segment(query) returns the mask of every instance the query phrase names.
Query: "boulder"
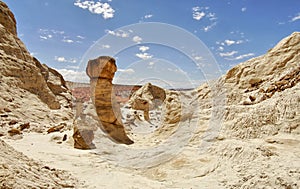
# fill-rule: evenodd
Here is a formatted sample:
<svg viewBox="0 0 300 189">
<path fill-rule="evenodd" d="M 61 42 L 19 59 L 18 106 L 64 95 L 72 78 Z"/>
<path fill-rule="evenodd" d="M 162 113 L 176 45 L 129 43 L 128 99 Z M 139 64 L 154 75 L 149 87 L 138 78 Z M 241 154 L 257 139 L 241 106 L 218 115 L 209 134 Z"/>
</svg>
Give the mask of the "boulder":
<svg viewBox="0 0 300 189">
<path fill-rule="evenodd" d="M 82 127 L 74 126 L 73 138 L 74 140 L 74 148 L 81 149 L 92 149 L 96 148 L 94 144 L 93 143 L 94 137 L 94 133 L 92 129 L 88 127 Z"/>
</svg>

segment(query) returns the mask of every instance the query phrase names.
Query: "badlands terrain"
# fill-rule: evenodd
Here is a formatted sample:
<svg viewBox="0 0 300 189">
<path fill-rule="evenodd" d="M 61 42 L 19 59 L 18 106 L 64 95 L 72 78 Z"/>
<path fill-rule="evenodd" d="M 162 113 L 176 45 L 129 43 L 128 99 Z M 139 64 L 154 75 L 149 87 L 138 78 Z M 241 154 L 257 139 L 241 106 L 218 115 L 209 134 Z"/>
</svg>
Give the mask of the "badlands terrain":
<svg viewBox="0 0 300 189">
<path fill-rule="evenodd" d="M 168 188 L 180 189 L 217 188 L 261 188 L 296 189 L 300 187 L 300 32 L 295 32 L 283 39 L 263 56 L 251 59 L 234 67 L 216 81 L 209 81 L 195 89 L 187 91 L 166 90 L 149 84 L 130 89 L 114 90 L 111 96 L 122 96 L 122 100 L 117 98 L 114 111 L 122 114 L 114 115 L 118 121 L 120 131 L 133 142 L 129 145 L 116 143 L 119 136 L 100 125 L 105 121 L 97 109 L 97 98 L 93 100 L 93 94 L 81 93 L 80 87 L 89 87 L 74 84 L 70 86 L 58 72 L 32 57 L 21 40 L 17 36 L 16 20 L 6 4 L 0 1 L 0 155 L 0 188 L 117 188 L 132 189 L 143 188 L 147 189 Z M 89 72 L 92 84 L 93 73 Z M 115 102 L 110 102 L 112 107 Z"/>
</svg>

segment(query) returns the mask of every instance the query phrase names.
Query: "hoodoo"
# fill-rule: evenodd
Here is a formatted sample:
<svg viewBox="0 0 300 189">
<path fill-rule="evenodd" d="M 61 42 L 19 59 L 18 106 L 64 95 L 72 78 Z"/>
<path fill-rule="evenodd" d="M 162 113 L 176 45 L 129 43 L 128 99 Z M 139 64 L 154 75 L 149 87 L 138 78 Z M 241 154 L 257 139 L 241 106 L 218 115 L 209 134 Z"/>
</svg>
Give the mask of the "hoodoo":
<svg viewBox="0 0 300 189">
<path fill-rule="evenodd" d="M 89 61 L 86 70 L 87 74 L 90 78 L 91 92 L 91 97 L 96 109 L 97 114 L 99 118 L 100 124 L 100 128 L 110 136 L 110 138 L 117 142 L 129 145 L 134 143 L 126 134 L 121 118 L 121 113 L 119 104 L 116 102 L 115 97 L 113 90 L 113 86 L 112 81 L 117 68 L 115 61 L 112 57 L 106 56 L 101 56 L 96 59 Z"/>
</svg>

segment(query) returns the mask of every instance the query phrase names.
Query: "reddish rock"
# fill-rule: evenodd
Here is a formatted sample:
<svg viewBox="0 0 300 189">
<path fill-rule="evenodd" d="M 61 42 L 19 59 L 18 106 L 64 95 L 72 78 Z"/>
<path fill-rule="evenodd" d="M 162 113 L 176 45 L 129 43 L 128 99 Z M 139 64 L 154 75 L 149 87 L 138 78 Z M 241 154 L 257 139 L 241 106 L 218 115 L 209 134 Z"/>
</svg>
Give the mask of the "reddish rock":
<svg viewBox="0 0 300 189">
<path fill-rule="evenodd" d="M 12 125 L 14 125 L 19 122 L 16 120 L 12 120 L 7 124 Z"/>
<path fill-rule="evenodd" d="M 47 131 L 48 134 L 54 132 L 58 132 L 62 130 L 62 129 L 67 125 L 63 123 L 61 124 L 60 125 L 49 128 Z"/>
<path fill-rule="evenodd" d="M 27 123 L 22 124 L 17 128 L 22 131 L 25 129 L 29 129 L 30 127 L 30 123 L 29 122 Z"/>
<path fill-rule="evenodd" d="M 8 132 L 9 135 L 11 136 L 23 134 L 22 133 L 19 129 L 12 128 L 14 129 L 10 129 Z"/>
</svg>

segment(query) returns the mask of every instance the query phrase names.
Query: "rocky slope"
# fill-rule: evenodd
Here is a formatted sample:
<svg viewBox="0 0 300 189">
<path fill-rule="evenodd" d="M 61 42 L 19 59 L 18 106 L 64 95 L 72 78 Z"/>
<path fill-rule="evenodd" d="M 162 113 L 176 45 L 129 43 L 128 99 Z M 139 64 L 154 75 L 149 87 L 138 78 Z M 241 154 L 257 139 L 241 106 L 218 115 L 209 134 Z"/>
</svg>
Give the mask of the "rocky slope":
<svg viewBox="0 0 300 189">
<path fill-rule="evenodd" d="M 47 166 L 28 158 L 23 154 L 16 151 L 1 140 L 0 141 L 0 188 L 6 188 L 4 189 L 15 188 L 73 188 L 77 186 L 78 182 L 74 177 L 65 171 L 58 170 L 54 168 Z"/>
<path fill-rule="evenodd" d="M 0 92 L 0 136 L 6 135 L 2 138 L 9 138 L 18 139 L 22 138 L 22 133 L 30 131 L 43 132 L 53 126 L 62 125 L 67 126 L 66 121 L 72 119 L 71 103 L 71 95 L 62 76 L 56 71 L 39 62 L 36 58 L 32 57 L 22 42 L 17 36 L 16 21 L 13 14 L 9 9 L 6 4 L 0 1 Z M 48 166 L 44 166 L 37 162 L 16 151 L 1 140 L 0 141 L 0 188 L 70 188 L 78 186 L 78 182 L 74 177 L 67 173 Z"/>
<path fill-rule="evenodd" d="M 4 135 L 7 131 L 7 129 L 17 128 L 22 124 L 30 124 L 29 130 L 35 130 L 41 132 L 48 128 L 66 120 L 72 119 L 71 106 L 71 95 L 62 76 L 57 71 L 42 64 L 35 58 L 31 56 L 22 42 L 17 36 L 16 21 L 13 14 L 3 2 L 0 2 L 0 37 L 0 69 L 0 116 L 1 134 Z"/>
</svg>

